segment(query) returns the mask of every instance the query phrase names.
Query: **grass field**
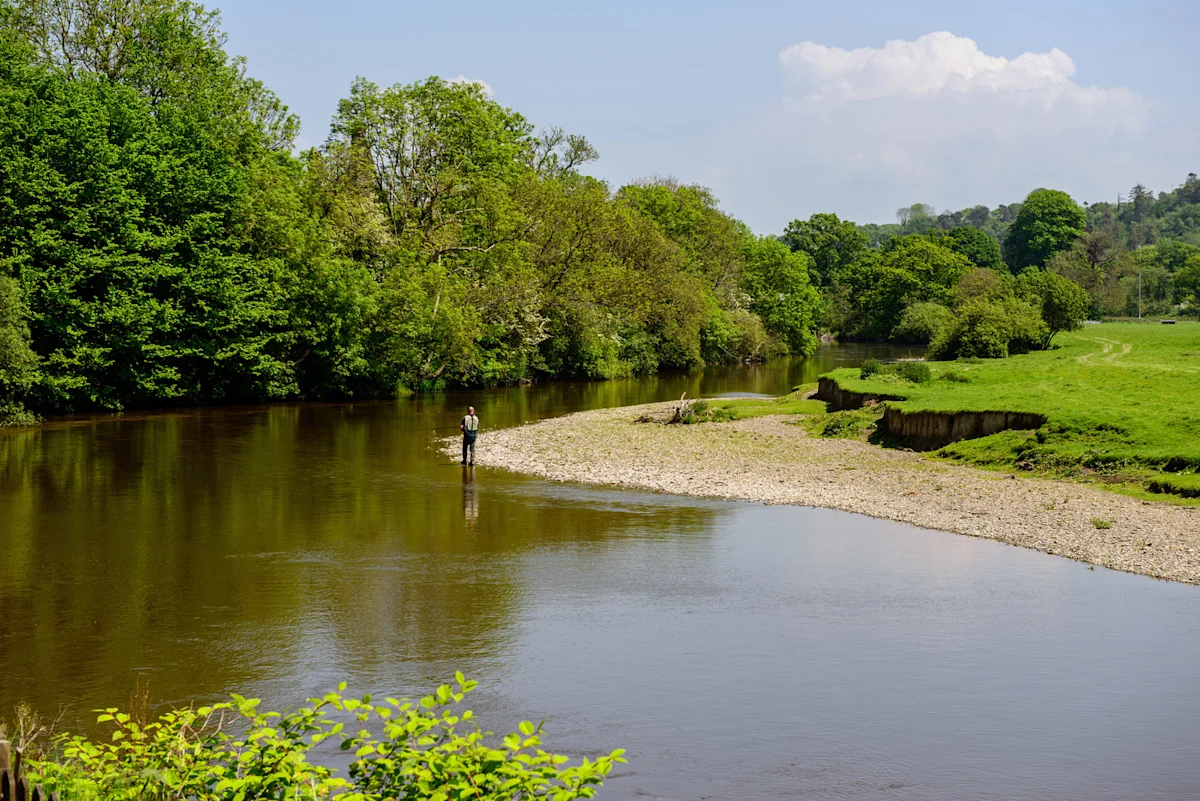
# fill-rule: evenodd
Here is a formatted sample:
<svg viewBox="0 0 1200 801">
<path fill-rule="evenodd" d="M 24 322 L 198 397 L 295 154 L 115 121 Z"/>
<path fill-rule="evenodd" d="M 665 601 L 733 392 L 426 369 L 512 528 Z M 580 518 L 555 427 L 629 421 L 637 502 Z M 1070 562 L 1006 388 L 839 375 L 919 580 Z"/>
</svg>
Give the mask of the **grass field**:
<svg viewBox="0 0 1200 801">
<path fill-rule="evenodd" d="M 694 418 L 688 422 L 722 422 L 770 415 L 787 414 L 820 414 L 825 412 L 826 406 L 824 402 L 805 397 L 816 389 L 816 383 L 796 388 L 791 394 L 777 398 L 744 398 L 701 400 L 693 404 Z"/>
<path fill-rule="evenodd" d="M 1036 432 L 1014 431 L 953 443 L 938 454 L 987 466 L 1012 467 L 1094 477 L 1098 481 L 1187 495 L 1200 494 L 1200 324 L 1187 322 L 1169 326 L 1155 323 L 1090 324 L 1079 331 L 1057 336 L 1054 349 L 995 360 L 930 362 L 934 380 L 917 385 L 888 374 L 861 380 L 858 370 L 844 369 L 830 373 L 845 390 L 890 394 L 904 399 L 891 403 L 906 411 L 1013 411 L 1041 413 L 1050 421 Z"/>
<path fill-rule="evenodd" d="M 992 360 L 929 362 L 933 380 L 917 384 L 887 373 L 862 379 L 857 369 L 839 369 L 830 374 L 844 389 L 903 398 L 891 403 L 906 411 L 1012 411 L 1040 413 L 1049 422 L 1037 431 L 1007 431 L 986 437 L 956 442 L 936 452 L 938 456 L 992 468 L 1023 470 L 1082 480 L 1144 497 L 1200 499 L 1200 322 L 1156 323 L 1105 323 L 1058 335 L 1051 350 Z M 801 422 L 813 434 L 828 436 L 864 436 L 880 413 L 879 408 L 823 414 L 824 405 L 804 398 L 810 386 L 782 398 L 712 401 L 704 418 L 715 421 L 771 414 L 805 414 Z"/>
</svg>

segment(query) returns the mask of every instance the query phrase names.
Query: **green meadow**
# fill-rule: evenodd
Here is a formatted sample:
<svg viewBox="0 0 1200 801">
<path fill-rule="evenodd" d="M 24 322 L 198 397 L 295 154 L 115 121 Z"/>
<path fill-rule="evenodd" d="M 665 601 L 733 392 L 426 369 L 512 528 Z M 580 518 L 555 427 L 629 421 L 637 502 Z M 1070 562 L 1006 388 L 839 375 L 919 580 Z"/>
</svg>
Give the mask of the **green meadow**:
<svg viewBox="0 0 1200 801">
<path fill-rule="evenodd" d="M 965 360 L 929 363 L 933 380 L 915 384 L 888 373 L 861 378 L 859 369 L 841 369 L 829 374 L 845 389 L 902 398 L 891 403 L 906 411 L 1013 411 L 1041 413 L 1049 422 L 1037 431 L 1009 431 L 978 439 L 955 442 L 937 454 L 986 466 L 1013 467 L 1093 478 L 1100 482 L 1185 495 L 1200 493 L 1200 323 L 1188 322 L 1166 325 L 1155 323 L 1107 323 L 1084 326 L 1081 330 L 1056 336 L 1053 349 L 992 360 Z"/>
<path fill-rule="evenodd" d="M 937 456 L 990 468 L 1025 471 L 1086 481 L 1119 491 L 1167 500 L 1200 499 L 1200 323 L 1188 322 L 1166 325 L 1115 322 L 1084 326 L 1081 330 L 1057 336 L 1051 349 L 999 359 L 929 362 L 930 380 L 917 384 L 887 370 L 862 379 L 860 369 L 839 369 L 829 374 L 843 389 L 900 398 L 889 402 L 906 411 L 1014 411 L 1040 413 L 1049 421 L 1037 431 L 1007 431 L 986 437 L 956 442 L 936 452 Z M 813 387 L 805 386 L 782 398 L 713 401 L 701 407 L 697 422 L 728 420 L 770 414 L 802 414 L 801 424 L 814 434 L 826 436 L 863 436 L 881 415 L 879 407 L 824 414 L 824 404 L 807 398 Z"/>
</svg>

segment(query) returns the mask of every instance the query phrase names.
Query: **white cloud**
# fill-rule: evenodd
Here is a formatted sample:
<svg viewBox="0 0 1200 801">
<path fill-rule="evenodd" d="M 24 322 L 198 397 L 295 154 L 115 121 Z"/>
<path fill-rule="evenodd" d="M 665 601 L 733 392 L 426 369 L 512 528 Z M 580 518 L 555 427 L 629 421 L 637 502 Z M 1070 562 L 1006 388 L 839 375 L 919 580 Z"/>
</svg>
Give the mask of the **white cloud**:
<svg viewBox="0 0 1200 801">
<path fill-rule="evenodd" d="M 485 95 L 490 99 L 494 98 L 494 94 L 491 86 L 483 81 L 469 78 L 461 74 L 453 78 L 449 79 L 448 83 L 453 84 L 475 84 L 481 87 Z"/>
<path fill-rule="evenodd" d="M 860 48 L 849 50 L 807 42 L 790 46 L 778 55 L 782 70 L 793 84 L 810 88 L 811 99 L 833 98 L 849 100 L 867 100 L 893 96 L 925 96 L 948 93 L 1036 92 L 1051 96 L 1078 89 L 1071 79 L 1075 72 L 1074 62 L 1062 51 L 1055 47 L 1047 53 L 1024 53 L 1012 60 L 983 53 L 973 40 L 944 31 L 927 34 L 913 41 L 890 40 L 881 48 Z"/>
<path fill-rule="evenodd" d="M 783 81 L 781 97 L 760 117 L 744 121 L 740 144 L 719 156 L 726 179 L 715 187 L 728 205 L 767 230 L 775 230 L 791 218 L 830 210 L 863 222 L 888 222 L 896 208 L 920 201 L 943 209 L 1018 201 L 1039 185 L 1065 189 L 1081 201 L 1107 199 L 1138 182 L 1164 188 L 1192 167 L 1195 144 L 1172 146 L 1170 127 L 1150 100 L 1127 88 L 1087 86 L 1077 81 L 1074 61 L 1060 49 L 1007 57 L 984 53 L 972 39 L 937 31 L 911 41 L 893 40 L 878 48 L 845 49 L 807 42 L 790 46 L 777 55 Z"/>
</svg>

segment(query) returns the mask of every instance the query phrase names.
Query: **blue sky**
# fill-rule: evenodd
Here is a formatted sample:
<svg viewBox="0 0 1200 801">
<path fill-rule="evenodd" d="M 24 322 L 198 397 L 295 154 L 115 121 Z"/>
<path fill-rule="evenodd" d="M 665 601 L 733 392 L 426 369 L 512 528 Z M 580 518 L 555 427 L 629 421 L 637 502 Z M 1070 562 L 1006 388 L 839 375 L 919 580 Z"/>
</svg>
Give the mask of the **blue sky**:
<svg viewBox="0 0 1200 801">
<path fill-rule="evenodd" d="M 589 171 L 617 185 L 656 173 L 712 187 L 725 209 L 763 233 L 778 232 L 791 219 L 829 210 L 859 222 L 891 222 L 897 207 L 919 201 L 942 209 L 1013 202 L 1040 185 L 1064 189 L 1081 201 L 1111 199 L 1137 182 L 1166 190 L 1200 167 L 1200 0 L 1053 2 L 761 2 L 423 3 L 345 0 L 335 5 L 304 0 L 228 0 L 222 9 L 230 51 L 248 57 L 251 74 L 265 81 L 301 116 L 303 144 L 321 143 L 337 104 L 357 75 L 387 86 L 435 75 L 483 81 L 498 101 L 519 111 L 538 126 L 553 125 L 588 136 L 602 157 Z"/>
</svg>

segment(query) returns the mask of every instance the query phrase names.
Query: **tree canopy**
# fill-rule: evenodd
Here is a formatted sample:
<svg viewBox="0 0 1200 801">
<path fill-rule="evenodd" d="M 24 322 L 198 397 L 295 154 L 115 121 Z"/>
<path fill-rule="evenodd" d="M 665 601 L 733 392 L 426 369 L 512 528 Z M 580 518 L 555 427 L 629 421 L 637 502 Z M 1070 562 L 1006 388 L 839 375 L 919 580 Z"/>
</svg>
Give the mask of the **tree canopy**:
<svg viewBox="0 0 1200 801">
<path fill-rule="evenodd" d="M 522 381 L 547 376 L 607 377 L 813 350 L 818 297 L 809 283 L 810 258 L 754 235 L 720 207 L 710 190 L 668 179 L 652 179 L 616 189 L 579 171 L 599 156 L 585 137 L 551 126 L 541 131 L 476 84 L 436 78 L 385 86 L 360 78 L 350 86 L 323 145 L 293 156 L 297 119 L 225 49 L 218 15 L 186 0 L 96 0 L 88 3 L 0 0 L 0 415 L 16 421 L 24 406 L 45 412 L 184 403 L 389 395 L 398 391 Z"/>
<path fill-rule="evenodd" d="M 1072 243 L 1084 232 L 1086 218 L 1082 208 L 1066 193 L 1058 190 L 1038 189 L 1030 193 L 1022 204 L 1020 210 L 1005 236 L 1005 256 L 1010 269 L 1015 273 L 1032 266 L 1042 267 L 1056 254 L 1071 247 Z"/>
</svg>

